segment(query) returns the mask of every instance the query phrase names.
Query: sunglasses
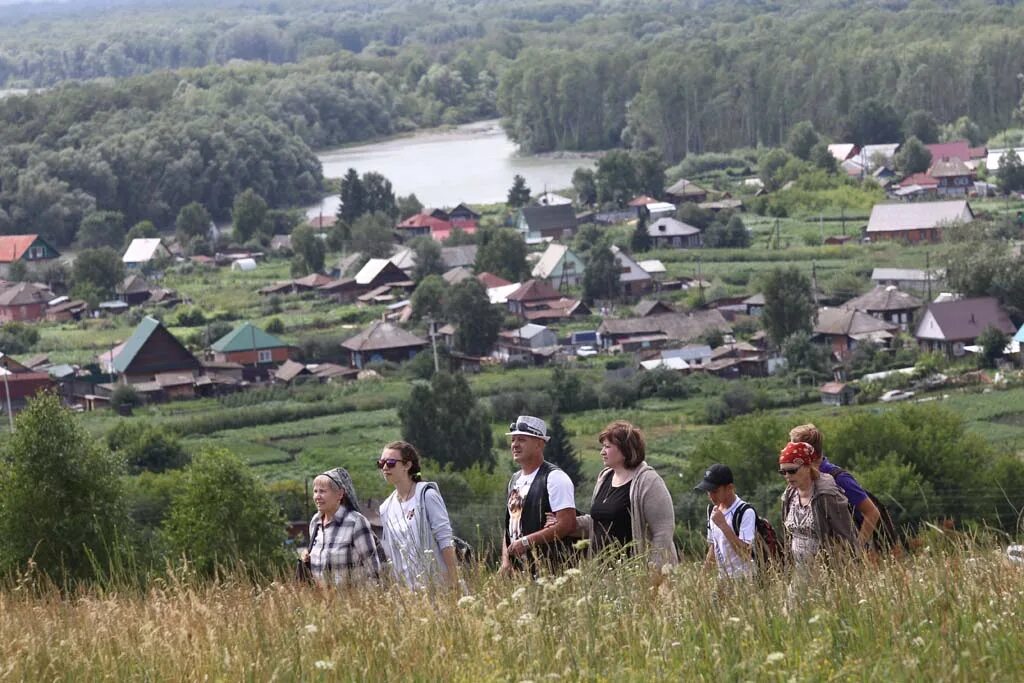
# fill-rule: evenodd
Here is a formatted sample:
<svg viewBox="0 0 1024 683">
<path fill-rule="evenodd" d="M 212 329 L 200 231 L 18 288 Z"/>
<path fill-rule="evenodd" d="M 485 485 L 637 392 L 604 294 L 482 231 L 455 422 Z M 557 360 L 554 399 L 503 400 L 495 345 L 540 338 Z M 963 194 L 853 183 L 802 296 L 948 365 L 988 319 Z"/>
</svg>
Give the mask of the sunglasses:
<svg viewBox="0 0 1024 683">
<path fill-rule="evenodd" d="M 512 422 L 509 427 L 509 432 L 523 432 L 531 435 L 540 436 L 539 430 L 536 428 L 523 422 L 515 423 L 517 422 Z"/>
<path fill-rule="evenodd" d="M 404 461 L 400 459 L 390 459 L 383 459 L 378 461 L 377 464 L 378 469 L 384 469 L 385 467 L 389 469 L 395 467 L 399 463 Z"/>
<path fill-rule="evenodd" d="M 780 468 L 778 471 L 779 475 L 783 476 L 792 475 L 799 471 L 799 467 L 795 468 Z"/>
</svg>

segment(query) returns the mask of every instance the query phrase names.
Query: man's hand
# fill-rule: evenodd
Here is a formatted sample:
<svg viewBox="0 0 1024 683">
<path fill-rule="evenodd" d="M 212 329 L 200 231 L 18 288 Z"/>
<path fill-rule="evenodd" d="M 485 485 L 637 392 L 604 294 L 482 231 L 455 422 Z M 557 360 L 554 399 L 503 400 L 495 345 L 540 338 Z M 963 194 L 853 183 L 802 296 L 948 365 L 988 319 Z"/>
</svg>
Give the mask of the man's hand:
<svg viewBox="0 0 1024 683">
<path fill-rule="evenodd" d="M 524 545 L 521 541 L 521 539 L 516 539 L 508 549 L 509 556 L 510 555 L 518 557 L 524 555 L 529 552 L 530 546 L 528 545 Z"/>
<path fill-rule="evenodd" d="M 727 522 L 724 514 L 717 506 L 713 508 L 710 518 L 710 521 L 716 526 L 724 531 L 727 526 Z"/>
</svg>

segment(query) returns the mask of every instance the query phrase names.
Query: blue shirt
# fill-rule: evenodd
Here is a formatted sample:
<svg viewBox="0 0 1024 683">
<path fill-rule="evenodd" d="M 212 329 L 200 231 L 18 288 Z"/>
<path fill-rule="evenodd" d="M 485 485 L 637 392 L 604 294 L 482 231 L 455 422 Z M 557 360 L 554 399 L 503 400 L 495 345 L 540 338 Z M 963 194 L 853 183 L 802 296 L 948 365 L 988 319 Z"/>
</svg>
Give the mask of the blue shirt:
<svg viewBox="0 0 1024 683">
<path fill-rule="evenodd" d="M 857 509 L 860 503 L 868 498 L 866 491 L 862 488 L 854 477 L 849 473 L 837 466 L 831 463 L 823 455 L 820 467 L 820 471 L 832 476 L 847 498 L 850 504 L 854 509 L 854 515 L 859 525 L 861 516 Z"/>
</svg>

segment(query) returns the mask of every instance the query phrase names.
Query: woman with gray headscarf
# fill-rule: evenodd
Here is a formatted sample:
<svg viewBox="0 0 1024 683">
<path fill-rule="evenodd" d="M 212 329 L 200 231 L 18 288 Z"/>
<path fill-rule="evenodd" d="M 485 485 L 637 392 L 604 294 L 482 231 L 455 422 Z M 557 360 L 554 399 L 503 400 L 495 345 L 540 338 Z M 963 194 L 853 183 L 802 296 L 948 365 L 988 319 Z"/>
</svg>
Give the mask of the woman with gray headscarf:
<svg viewBox="0 0 1024 683">
<path fill-rule="evenodd" d="M 360 512 L 351 477 L 344 468 L 335 468 L 319 475 L 314 479 L 313 498 L 318 511 L 310 521 L 309 530 L 311 541 L 309 549 L 303 552 L 303 560 L 308 562 L 311 574 L 318 583 L 325 585 L 348 585 L 379 577 L 380 566 L 375 539 L 368 521 Z"/>
</svg>

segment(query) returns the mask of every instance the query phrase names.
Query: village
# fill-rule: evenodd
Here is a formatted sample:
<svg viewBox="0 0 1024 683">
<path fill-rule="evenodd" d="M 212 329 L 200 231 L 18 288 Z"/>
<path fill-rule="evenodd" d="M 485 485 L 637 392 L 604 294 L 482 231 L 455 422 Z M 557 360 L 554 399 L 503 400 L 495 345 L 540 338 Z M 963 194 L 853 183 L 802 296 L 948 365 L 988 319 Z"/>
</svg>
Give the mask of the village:
<svg viewBox="0 0 1024 683">
<path fill-rule="evenodd" d="M 703 230 L 676 217 L 687 204 L 703 211 L 743 214 L 743 201 L 729 193 L 705 189 L 696 182 L 680 178 L 659 197 L 636 196 L 624 208 L 605 212 L 581 209 L 569 198 L 548 191 L 504 219 L 528 248 L 529 278 L 517 283 L 477 268 L 477 244 L 439 247 L 445 287 L 475 279 L 503 321 L 501 332 L 473 354 L 461 348 L 451 320 L 414 318 L 416 250 L 409 243 L 426 236 L 442 246 L 454 231 L 471 243 L 482 216 L 466 203 L 447 210 L 427 208 L 394 224 L 391 258 L 364 258 L 357 252 L 340 256 L 333 268 L 296 278 L 263 282 L 257 294 L 287 313 L 290 301 L 318 299 L 329 307 L 355 307 L 369 324 L 337 336 L 337 352 L 326 358 L 304 358 L 297 334 L 285 341 L 280 319 L 269 329 L 237 319 L 223 335 L 199 345 L 179 340 L 163 322 L 184 306 L 204 305 L 162 285 L 165 273 L 186 264 L 193 268 L 254 276 L 290 253 L 290 235 L 275 235 L 265 252 L 237 251 L 187 257 L 172 237 L 133 238 L 122 253 L 125 276 L 116 289 L 117 298 L 91 306 L 39 282 L 0 279 L 0 321 L 29 326 L 90 325 L 136 312 L 141 318 L 130 334 L 86 360 L 53 363 L 47 353 L 3 354 L 5 405 L 16 411 L 40 389 L 56 389 L 68 404 L 86 410 L 110 405 L 118 387 L 131 387 L 134 402 L 149 403 L 230 393 L 267 384 L 346 382 L 375 375 L 374 365 L 405 362 L 441 348 L 451 368 L 474 373 L 494 365 L 530 366 L 585 362 L 592 357 L 628 357 L 627 366 L 641 372 L 663 369 L 682 374 L 705 373 L 727 379 L 771 376 L 787 367 L 785 356 L 759 323 L 767 298 L 761 290 L 709 299 L 712 283 L 698 274 L 670 273 L 664 262 L 678 252 L 704 251 Z M 1007 337 L 1006 362 L 1019 364 L 1022 333 L 995 297 L 966 298 L 947 290 L 943 267 L 918 268 L 889 264 L 872 268 L 868 291 L 840 298 L 817 289 L 810 340 L 828 351 L 831 377 L 820 385 L 821 401 L 839 406 L 857 400 L 848 360 L 863 345 L 887 351 L 909 342 L 921 352 L 938 352 L 951 360 L 981 352 L 978 339 L 989 328 Z M 996 186 L 976 179 L 978 166 L 996 167 L 1005 150 L 985 150 L 960 141 L 927 146 L 934 161 L 929 169 L 898 180 L 890 167 L 899 145 L 829 145 L 842 174 L 879 183 L 890 198 L 874 206 L 865 225 L 822 239 L 822 245 L 851 249 L 887 241 L 911 247 L 938 243 L 976 218 L 971 204 L 996 193 Z M 586 261 L 574 251 L 574 240 L 584 225 L 633 230 L 639 220 L 647 227 L 650 253 L 630 254 L 628 238 L 610 246 L 619 282 L 615 299 L 583 301 Z M 63 256 L 38 235 L 0 235 L 0 277 L 35 273 Z M 756 197 L 766 194 L 760 178 L 744 179 L 742 187 Z M 322 234 L 336 219 L 322 216 L 310 221 Z"/>
</svg>

